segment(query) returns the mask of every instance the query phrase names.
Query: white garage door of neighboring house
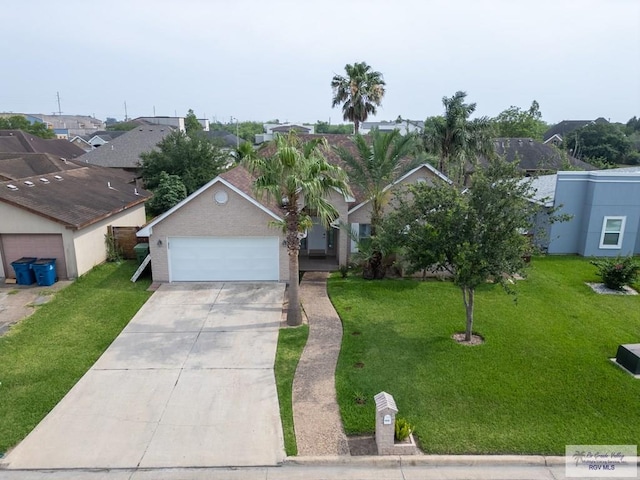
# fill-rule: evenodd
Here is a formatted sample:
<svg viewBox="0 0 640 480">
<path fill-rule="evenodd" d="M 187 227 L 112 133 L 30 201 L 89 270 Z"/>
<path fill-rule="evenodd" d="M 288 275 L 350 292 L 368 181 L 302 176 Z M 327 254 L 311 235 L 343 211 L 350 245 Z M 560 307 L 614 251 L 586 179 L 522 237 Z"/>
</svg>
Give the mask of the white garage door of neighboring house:
<svg viewBox="0 0 640 480">
<path fill-rule="evenodd" d="M 62 235 L 58 234 L 1 234 L 0 241 L 5 268 L 5 276 L 14 277 L 14 271 L 10 264 L 14 261 L 23 257 L 52 258 L 56 258 L 56 272 L 59 279 L 67 279 L 67 272 Z"/>
<path fill-rule="evenodd" d="M 170 281 L 260 281 L 279 280 L 279 237 L 236 237 L 232 238 L 216 237 L 173 237 L 168 239 L 168 249 L 170 276 Z"/>
</svg>

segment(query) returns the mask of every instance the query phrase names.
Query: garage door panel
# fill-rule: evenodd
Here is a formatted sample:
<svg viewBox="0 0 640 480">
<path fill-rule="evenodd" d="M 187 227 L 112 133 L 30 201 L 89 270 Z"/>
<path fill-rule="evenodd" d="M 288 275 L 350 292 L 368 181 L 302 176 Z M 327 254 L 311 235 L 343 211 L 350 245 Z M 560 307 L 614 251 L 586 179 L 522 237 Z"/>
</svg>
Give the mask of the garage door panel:
<svg viewBox="0 0 640 480">
<path fill-rule="evenodd" d="M 5 276 L 14 277 L 14 271 L 10 264 L 21 257 L 56 258 L 56 272 L 58 277 L 62 279 L 68 278 L 64 250 L 62 235 L 58 234 L 1 234 L 0 241 L 5 267 Z"/>
<path fill-rule="evenodd" d="M 275 237 L 247 237 L 233 238 L 211 237 L 175 237 L 169 239 L 170 281 L 252 281 L 279 280 L 279 239 Z"/>
</svg>

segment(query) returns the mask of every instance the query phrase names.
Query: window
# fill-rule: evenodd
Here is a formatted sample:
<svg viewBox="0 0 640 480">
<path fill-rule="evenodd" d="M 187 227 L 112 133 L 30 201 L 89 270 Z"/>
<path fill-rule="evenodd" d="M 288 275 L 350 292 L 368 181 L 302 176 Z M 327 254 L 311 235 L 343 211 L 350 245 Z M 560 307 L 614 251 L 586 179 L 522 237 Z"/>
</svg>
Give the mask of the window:
<svg viewBox="0 0 640 480">
<path fill-rule="evenodd" d="M 622 245 L 626 217 L 608 217 L 604 217 L 602 230 L 599 248 L 604 249 L 620 249 Z"/>
<path fill-rule="evenodd" d="M 358 236 L 359 240 L 361 240 L 366 239 L 371 237 L 371 225 L 369 224 L 359 224 L 359 229 Z"/>
</svg>

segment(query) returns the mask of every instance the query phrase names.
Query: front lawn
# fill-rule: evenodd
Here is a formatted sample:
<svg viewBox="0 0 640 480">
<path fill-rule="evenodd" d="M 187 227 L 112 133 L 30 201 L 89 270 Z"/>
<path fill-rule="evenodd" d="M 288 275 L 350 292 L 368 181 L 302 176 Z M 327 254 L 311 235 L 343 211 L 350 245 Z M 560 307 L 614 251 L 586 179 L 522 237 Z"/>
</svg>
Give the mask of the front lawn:
<svg viewBox="0 0 640 480">
<path fill-rule="evenodd" d="M 375 412 L 373 396 L 382 390 L 394 395 L 400 414 L 414 424 L 421 446 L 427 453 L 452 454 L 539 454 L 564 455 L 566 444 L 640 444 L 640 382 L 610 362 L 619 344 L 640 343 L 640 296 L 596 295 L 584 282 L 599 282 L 595 269 L 586 259 L 575 257 L 534 258 L 527 280 L 518 282 L 517 303 L 498 286 L 486 285 L 477 291 L 474 330 L 487 340 L 483 345 L 471 347 L 455 344 L 450 335 L 464 329 L 465 314 L 460 290 L 449 282 L 404 280 L 365 281 L 354 277 L 329 279 L 329 294 L 344 324 L 343 343 L 336 374 L 337 393 L 345 429 L 350 434 L 373 433 Z M 364 406 L 355 401 L 360 396 L 367 398 Z"/>
<path fill-rule="evenodd" d="M 4 336 L 0 338 L 0 455 L 25 437 L 59 401 L 91 366 L 126 325 L 151 294 L 146 291 L 151 281 L 141 278 L 135 285 L 129 281 L 137 266 L 133 261 L 119 264 L 106 264 L 97 267 L 61 291 L 48 303 L 39 307 L 35 313 L 15 326 Z"/>
</svg>

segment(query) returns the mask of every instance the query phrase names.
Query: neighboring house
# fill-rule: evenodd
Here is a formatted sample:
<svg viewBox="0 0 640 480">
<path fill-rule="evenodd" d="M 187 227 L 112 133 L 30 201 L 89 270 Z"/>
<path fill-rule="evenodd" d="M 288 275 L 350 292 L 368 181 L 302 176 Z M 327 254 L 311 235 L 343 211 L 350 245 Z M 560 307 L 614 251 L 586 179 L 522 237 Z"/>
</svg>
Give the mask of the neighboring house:
<svg viewBox="0 0 640 480">
<path fill-rule="evenodd" d="M 91 116 L 81 115 L 63 115 L 25 114 L 23 115 L 32 123 L 38 122 L 45 123 L 49 128 L 54 130 L 61 138 L 69 139 L 78 135 L 83 136 L 105 128 L 105 123 L 101 120 L 95 118 Z"/>
<path fill-rule="evenodd" d="M 87 141 L 93 148 L 97 148 L 102 146 L 116 138 L 126 133 L 126 131 L 100 131 L 82 138 Z"/>
<path fill-rule="evenodd" d="M 153 277 L 157 282 L 192 281 L 228 281 L 256 280 L 289 281 L 287 250 L 282 232 L 269 224 L 282 219 L 283 213 L 278 206 L 264 199 L 257 198 L 253 190 L 253 178 L 243 167 L 236 167 L 215 178 L 171 209 L 153 220 L 138 232 L 139 237 L 149 237 Z M 356 245 L 340 225 L 347 225 L 357 236 L 364 237 L 370 234 L 371 203 L 355 188 L 353 197 L 346 197 L 336 191 L 327 198 L 339 213 L 339 217 L 328 229 L 312 216 L 313 226 L 301 242 L 300 262 L 318 261 L 335 266 L 346 264 Z M 446 177 L 429 165 L 423 164 L 411 170 L 386 188 L 396 190 L 413 183 L 448 181 Z M 351 140 L 345 135 L 326 135 L 344 142 Z M 329 153 L 328 160 L 335 163 L 337 156 Z"/>
<path fill-rule="evenodd" d="M 92 151 L 94 147 L 86 140 L 80 136 L 76 136 L 69 140 L 69 142 L 75 145 L 80 148 L 86 152 Z"/>
<path fill-rule="evenodd" d="M 231 149 L 235 149 L 241 144 L 246 143 L 246 140 L 236 136 L 236 135 L 223 130 L 218 130 L 216 131 L 208 131 L 206 134 L 208 138 L 216 144 L 220 144 L 222 148 Z"/>
<path fill-rule="evenodd" d="M 572 217 L 568 221 L 552 223 L 538 221 L 536 226 L 541 238 L 540 244 L 551 254 L 575 254 L 600 257 L 623 255 L 640 254 L 640 167 L 625 168 L 584 172 L 570 171 L 561 171 L 554 175 L 543 176 L 533 180 L 533 188 L 537 190 L 535 200 L 548 210 L 557 209 L 556 214 L 566 214 Z"/>
<path fill-rule="evenodd" d="M 595 120 L 564 120 L 553 126 L 546 131 L 543 136 L 543 143 L 550 143 L 558 146 L 563 142 L 567 135 L 584 126 L 596 123 L 609 123 L 605 118 L 600 117 Z"/>
<path fill-rule="evenodd" d="M 256 145 L 271 141 L 275 133 L 284 134 L 293 131 L 299 134 L 315 134 L 315 125 L 304 125 L 289 123 L 283 124 L 263 124 L 264 134 L 255 134 L 255 143 Z"/>
<path fill-rule="evenodd" d="M 398 129 L 402 135 L 415 132 L 419 133 L 424 130 L 424 121 L 418 121 L 400 118 L 396 121 L 366 122 L 361 122 L 359 129 L 360 134 L 365 135 L 375 128 L 383 132 L 388 132 Z"/>
<path fill-rule="evenodd" d="M 153 117 L 139 117 L 130 121 L 137 123 L 142 126 L 148 125 L 161 126 L 167 126 L 176 129 L 180 130 L 182 132 L 186 132 L 185 121 L 184 117 L 155 116 Z"/>
<path fill-rule="evenodd" d="M 78 161 L 64 160 L 57 156 L 42 154 L 0 154 L 0 264 L 0 277 L 15 277 L 10 263 L 22 257 L 56 258 L 57 277 L 64 279 L 78 277 L 106 259 L 105 237 L 108 226 L 141 226 L 145 221 L 144 203 L 151 193 L 136 188 L 131 182 L 133 176 L 123 171 L 82 164 Z"/>
<path fill-rule="evenodd" d="M 139 126 L 116 137 L 103 146 L 95 149 L 90 152 L 85 153 L 79 160 L 88 164 L 112 168 L 120 168 L 136 174 L 139 171 L 141 164 L 140 154 L 153 151 L 162 140 L 174 130 L 170 127 L 161 125 L 157 126 L 148 125 L 150 126 Z"/>
<path fill-rule="evenodd" d="M 11 153 L 47 153 L 65 158 L 70 160 L 79 157 L 85 153 L 83 149 L 72 143 L 66 140 L 56 139 L 44 139 L 20 130 L 0 130 L 0 152 Z"/>
<path fill-rule="evenodd" d="M 524 171 L 527 175 L 533 175 L 566 169 L 573 168 L 580 170 L 595 170 L 596 168 L 589 164 L 564 153 L 560 151 L 552 145 L 542 143 L 529 138 L 496 138 L 494 141 L 495 150 L 496 154 L 504 157 L 507 161 L 512 163 L 517 160 L 519 168 Z"/>
</svg>

